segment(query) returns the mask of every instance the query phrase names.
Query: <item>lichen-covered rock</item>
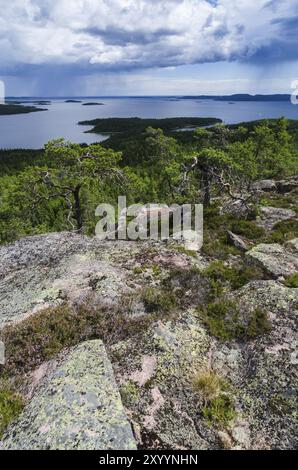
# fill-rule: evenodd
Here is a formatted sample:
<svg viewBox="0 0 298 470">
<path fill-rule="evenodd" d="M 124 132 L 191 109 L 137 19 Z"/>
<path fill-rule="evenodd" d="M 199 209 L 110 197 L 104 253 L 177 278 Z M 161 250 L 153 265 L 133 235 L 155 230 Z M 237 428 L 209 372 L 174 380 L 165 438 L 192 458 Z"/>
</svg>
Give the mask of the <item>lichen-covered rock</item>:
<svg viewBox="0 0 298 470">
<path fill-rule="evenodd" d="M 1 260 L 0 275 L 0 327 L 9 322 L 19 321 L 33 313 L 44 308 L 58 305 L 66 300 L 75 305 L 85 300 L 88 296 L 93 295 L 98 302 L 110 304 L 116 302 L 120 294 L 127 289 L 125 271 L 121 270 L 116 264 L 109 262 L 107 255 L 110 249 L 113 253 L 113 243 L 103 243 L 96 239 L 70 233 L 52 234 L 24 238 L 11 245 L 0 247 L 0 256 Z"/>
<path fill-rule="evenodd" d="M 240 322 L 246 326 L 258 309 L 266 310 L 272 328 L 256 329 L 258 336 L 243 336 L 225 341 L 213 337 L 198 307 L 210 303 L 210 280 L 202 272 L 210 261 L 202 255 L 189 253 L 175 243 L 111 241 L 101 241 L 78 235 L 62 233 L 24 239 L 12 245 L 1 248 L 4 262 L 0 277 L 0 322 L 15 321 L 50 304 L 65 302 L 75 305 L 87 296 L 93 307 L 104 303 L 113 306 L 115 329 L 124 326 L 122 335 L 106 335 L 107 347 L 126 414 L 133 428 L 139 448 L 170 449 L 292 449 L 296 447 L 295 368 L 297 364 L 297 319 L 298 289 L 286 287 L 281 280 L 251 281 L 236 291 L 226 288 L 218 299 L 218 306 L 227 299 L 236 304 Z M 41 365 L 30 377 L 30 387 L 25 390 L 32 398 L 19 419 L 9 429 L 2 444 L 4 448 L 18 447 L 27 448 L 40 444 L 46 448 L 116 448 L 135 445 L 123 411 L 109 362 L 99 341 L 82 344 L 56 360 Z M 214 415 L 208 418 L 204 412 L 206 401 L 194 386 L 195 375 L 212 370 L 226 385 L 225 392 L 233 402 L 233 417 L 227 421 L 218 420 Z M 246 253 L 247 262 L 260 264 L 275 277 L 287 275 L 297 269 L 297 252 L 294 246 L 260 245 Z M 143 296 L 149 288 L 160 293 L 165 306 L 170 299 L 171 308 L 160 309 L 146 303 Z M 110 444 L 107 436 L 117 436 Z M 99 399 L 105 405 L 98 409 Z M 118 326 L 117 315 L 122 317 Z M 103 416 L 105 425 L 100 425 Z"/>
<path fill-rule="evenodd" d="M 298 346 L 297 335 L 298 289 L 288 288 L 276 281 L 253 281 L 243 287 L 234 294 L 234 298 L 243 312 L 260 308 L 268 312 L 272 326 L 270 332 L 240 345 L 240 356 L 237 360 L 238 368 L 229 371 L 229 375 L 237 387 L 238 403 L 239 411 L 248 423 L 250 436 L 249 449 L 295 449 L 298 443 L 297 428 L 297 397 L 296 392 L 298 384 L 296 375 Z M 223 367 L 222 361 L 217 367 Z"/>
<path fill-rule="evenodd" d="M 252 185 L 252 189 L 254 190 L 267 192 L 265 191 L 274 191 L 277 189 L 276 186 L 276 182 L 273 180 L 268 179 L 266 180 L 261 180 L 256 182 Z"/>
<path fill-rule="evenodd" d="M 289 220 L 296 217 L 296 213 L 291 209 L 279 208 L 268 206 L 262 206 L 259 210 L 259 214 L 256 221 L 257 225 L 267 230 L 271 230 L 278 222 Z"/>
<path fill-rule="evenodd" d="M 250 262 L 253 262 L 259 265 L 272 275 L 277 278 L 281 276 L 287 276 L 292 274 L 298 271 L 298 257 L 296 253 L 291 252 L 287 251 L 284 247 L 278 244 L 259 244 L 246 253 L 247 260 Z"/>
<path fill-rule="evenodd" d="M 228 239 L 230 243 L 240 250 L 245 252 L 246 251 L 248 250 L 248 246 L 246 242 L 239 236 L 228 230 L 227 233 Z"/>
<path fill-rule="evenodd" d="M 295 176 L 290 178 L 286 180 L 277 181 L 276 184 L 279 193 L 280 193 L 284 194 L 296 189 L 297 187 L 298 189 L 298 177 L 297 175 Z"/>
<path fill-rule="evenodd" d="M 81 344 L 73 349 L 66 355 L 53 363 L 31 400 L 15 423 L 9 428 L 0 445 L 0 449 L 31 449 L 36 450 L 57 449 L 124 450 L 137 449 L 131 428 L 124 411 L 113 373 L 111 364 L 106 354 L 104 346 L 99 339 Z"/>
<path fill-rule="evenodd" d="M 192 382 L 197 371 L 208 367 L 208 352 L 212 341 L 198 320 L 194 311 L 190 310 L 178 316 L 173 320 L 156 322 L 136 343 L 129 340 L 114 345 L 111 352 L 116 376 L 124 403 L 128 410 L 128 414 L 133 420 L 136 427 L 140 430 L 139 445 L 144 448 L 153 447 L 169 449 L 204 449 L 213 448 L 218 445 L 218 437 L 216 432 L 210 428 L 206 422 L 197 418 L 198 408 L 198 397 L 193 393 Z"/>
<path fill-rule="evenodd" d="M 9 323 L 18 322 L 40 310 L 66 302 L 75 307 L 91 299 L 94 305 L 107 306 L 116 306 L 123 295 L 137 289 L 138 283 L 144 281 L 142 275 L 135 276 L 133 270 L 141 263 L 148 266 L 158 263 L 165 270 L 171 267 L 186 266 L 192 263 L 199 263 L 199 258 L 192 260 L 182 253 L 175 251 L 176 243 L 173 247 L 149 240 L 142 243 L 130 241 L 102 241 L 98 239 L 68 232 L 63 232 L 24 238 L 12 244 L 0 247 L 0 328 Z M 158 245 L 158 250 L 153 248 Z"/>
<path fill-rule="evenodd" d="M 298 290 L 286 287 L 277 281 L 252 281 L 231 295 L 231 299 L 237 304 L 244 320 L 257 308 L 266 309 L 273 327 L 270 332 L 245 341 L 241 339 L 224 342 L 211 337 L 202 324 L 195 310 L 190 309 L 168 321 L 159 321 L 135 341 L 128 340 L 115 344 L 111 350 L 113 363 L 124 404 L 137 432 L 139 446 L 143 448 L 184 449 L 217 449 L 221 448 L 248 449 L 295 448 L 296 443 L 295 430 L 295 401 L 292 393 L 295 382 L 295 366 L 297 354 L 297 346 L 295 318 L 297 314 Z M 236 409 L 236 417 L 226 428 L 215 422 L 210 425 L 202 414 L 202 403 L 192 387 L 195 374 L 210 369 L 229 382 Z"/>
</svg>

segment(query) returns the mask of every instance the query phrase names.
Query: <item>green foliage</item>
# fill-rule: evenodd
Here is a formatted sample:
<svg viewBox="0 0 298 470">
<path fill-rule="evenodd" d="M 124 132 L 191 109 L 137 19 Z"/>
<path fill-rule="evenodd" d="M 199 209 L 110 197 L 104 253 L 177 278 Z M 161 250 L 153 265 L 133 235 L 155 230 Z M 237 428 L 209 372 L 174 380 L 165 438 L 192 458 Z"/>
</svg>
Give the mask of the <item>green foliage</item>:
<svg viewBox="0 0 298 470">
<path fill-rule="evenodd" d="M 258 178 L 284 176 L 297 172 L 298 155 L 294 142 L 298 134 L 296 122 L 283 120 L 261 121 L 252 125 L 230 126 L 216 125 L 208 129 L 199 129 L 189 132 L 178 132 L 180 128 L 216 124 L 217 119 L 183 118 L 154 120 L 130 119 L 102 119 L 93 122 L 98 132 L 112 133 L 111 138 L 102 144 L 86 145 L 71 144 L 60 139 L 47 144 L 44 150 L 14 150 L 0 151 L 0 243 L 6 243 L 23 236 L 53 231 L 76 230 L 93 235 L 96 224 L 95 209 L 100 202 L 107 202 L 116 206 L 118 194 L 127 195 L 127 204 L 154 202 L 173 204 L 205 202 L 204 222 L 205 226 L 203 253 L 225 260 L 230 254 L 239 254 L 238 250 L 226 242 L 226 230 L 232 230 L 255 241 L 264 236 L 252 222 L 257 212 L 248 214 L 245 221 L 240 221 L 229 215 L 220 215 L 215 207 L 207 207 L 212 197 L 220 195 L 224 189 L 228 194 L 237 193 L 240 187 L 249 192 L 251 182 Z M 284 241 L 297 232 L 295 227 L 285 229 L 276 226 L 269 241 Z M 284 203 L 296 208 L 295 193 L 284 197 Z"/>
<path fill-rule="evenodd" d="M 22 398 L 17 394 L 6 388 L 0 388 L 0 439 L 3 433 L 10 423 L 14 421 L 21 412 L 23 408 L 24 404 Z"/>
<path fill-rule="evenodd" d="M 262 279 L 266 278 L 266 274 L 261 268 L 254 266 L 248 266 L 242 263 L 236 267 L 231 267 L 227 266 L 221 261 L 216 261 L 211 263 L 208 268 L 204 270 L 203 274 L 210 280 L 211 290 L 211 297 L 216 298 L 220 296 L 223 291 L 223 289 L 227 284 L 229 288 L 237 289 L 243 286 L 251 280 Z"/>
<path fill-rule="evenodd" d="M 284 282 L 284 285 L 288 287 L 294 288 L 298 288 L 298 273 L 294 273 L 294 274 L 287 276 Z"/>
<path fill-rule="evenodd" d="M 198 312 L 201 319 L 212 335 L 220 339 L 229 340 L 242 336 L 244 332 L 243 325 L 239 321 L 239 312 L 235 303 L 225 300 L 218 300 L 218 301 L 210 303 L 206 305 L 198 307 Z"/>
<path fill-rule="evenodd" d="M 233 221 L 231 228 L 232 232 L 238 235 L 240 235 L 252 240 L 256 240 L 260 238 L 265 235 L 265 230 L 261 227 L 257 226 L 253 221 L 247 220 L 239 220 L 234 222 Z"/>
<path fill-rule="evenodd" d="M 73 229 L 85 230 L 88 234 L 90 230 L 94 231 L 96 223 L 95 214 L 95 209 L 100 202 L 116 202 L 120 185 L 128 182 L 119 168 L 120 154 L 109 149 L 105 149 L 99 145 L 82 146 L 65 142 L 62 138 L 46 144 L 43 155 L 45 162 L 51 161 L 51 166 L 28 166 L 16 176 L 5 177 L 1 180 L 0 233 L 2 243 L 16 239 L 21 235 Z"/>
<path fill-rule="evenodd" d="M 139 401 L 140 397 L 140 392 L 139 388 L 135 382 L 131 380 L 128 380 L 125 384 L 121 385 L 120 390 L 121 398 L 124 405 L 124 406 L 129 407 L 134 405 Z"/>
<path fill-rule="evenodd" d="M 288 130 L 288 121 L 284 118 L 274 121 L 260 121 L 253 129 L 249 136 L 244 142 L 238 141 L 230 145 L 229 152 L 232 158 L 236 161 L 243 176 L 252 181 L 259 179 L 279 177 L 287 176 L 297 170 L 298 155 L 292 143 L 291 136 Z"/>
<path fill-rule="evenodd" d="M 249 320 L 246 330 L 246 334 L 249 338 L 253 338 L 263 334 L 270 331 L 271 329 L 271 324 L 268 318 L 268 313 L 258 308 L 259 309 L 254 310 Z"/>
<path fill-rule="evenodd" d="M 243 318 L 238 308 L 234 302 L 225 299 L 221 299 L 196 308 L 202 321 L 213 336 L 226 341 L 236 338 L 252 338 L 268 332 L 271 328 L 267 312 L 257 309 L 251 313 L 247 319 Z"/>
<path fill-rule="evenodd" d="M 266 237 L 265 241 L 269 243 L 280 243 L 282 244 L 287 241 L 298 237 L 298 221 L 294 219 L 290 219 L 292 220 L 287 220 L 279 222 L 273 227 L 271 234 Z"/>
<path fill-rule="evenodd" d="M 231 421 L 236 418 L 236 414 L 235 407 L 233 399 L 227 395 L 222 395 L 212 400 L 208 405 L 203 408 L 203 414 L 205 418 L 206 418 L 210 425 L 214 425 L 215 424 L 221 427 L 228 427 Z"/>
<path fill-rule="evenodd" d="M 151 313 L 155 312 L 164 313 L 168 312 L 175 308 L 177 302 L 174 294 L 170 291 L 166 289 L 162 289 L 149 287 L 144 289 L 141 293 L 140 298 L 143 302 L 145 306 L 147 312 Z"/>
<path fill-rule="evenodd" d="M 17 104 L 1 104 L 0 109 L 0 115 L 8 115 L 23 114 L 27 114 L 32 112 L 45 111 L 47 110 L 43 108 L 38 108 L 34 106 L 25 106 Z"/>
</svg>

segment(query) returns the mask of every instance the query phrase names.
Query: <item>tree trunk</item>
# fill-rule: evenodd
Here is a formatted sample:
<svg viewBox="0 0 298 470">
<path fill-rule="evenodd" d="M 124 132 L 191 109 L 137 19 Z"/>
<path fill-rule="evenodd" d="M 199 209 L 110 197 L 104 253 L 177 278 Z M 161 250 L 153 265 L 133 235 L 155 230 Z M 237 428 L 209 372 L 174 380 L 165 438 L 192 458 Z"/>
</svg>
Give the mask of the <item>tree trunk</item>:
<svg viewBox="0 0 298 470">
<path fill-rule="evenodd" d="M 203 170 L 202 173 L 203 190 L 204 192 L 203 205 L 207 207 L 208 206 L 210 205 L 211 197 L 210 191 L 211 189 L 211 180 L 212 178 L 209 173 L 208 170 Z"/>
<path fill-rule="evenodd" d="M 79 231 L 81 231 L 83 226 L 82 215 L 81 203 L 80 198 L 80 193 L 81 185 L 78 184 L 73 191 L 73 195 L 75 204 L 74 210 L 75 208 L 74 215 L 77 225 L 78 232 Z"/>
</svg>

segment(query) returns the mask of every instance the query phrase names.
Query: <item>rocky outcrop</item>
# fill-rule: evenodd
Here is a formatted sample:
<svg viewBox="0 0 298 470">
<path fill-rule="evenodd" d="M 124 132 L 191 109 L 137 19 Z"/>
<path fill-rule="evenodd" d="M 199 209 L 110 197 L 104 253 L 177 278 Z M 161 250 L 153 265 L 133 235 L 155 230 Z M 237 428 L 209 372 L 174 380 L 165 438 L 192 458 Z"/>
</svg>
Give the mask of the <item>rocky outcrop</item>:
<svg viewBox="0 0 298 470">
<path fill-rule="evenodd" d="M 114 366 L 121 393 L 138 438 L 139 446 L 172 449 L 216 449 L 220 448 L 245 449 L 293 448 L 296 444 L 295 429 L 295 370 L 297 359 L 297 345 L 295 319 L 297 314 L 298 290 L 288 288 L 276 281 L 252 281 L 231 296 L 239 307 L 245 322 L 254 309 L 261 308 L 268 312 L 272 326 L 270 333 L 249 341 L 235 340 L 224 342 L 211 337 L 201 323 L 195 310 L 189 309 L 171 321 L 160 321 L 136 342 L 128 340 L 112 346 L 112 355 L 115 359 Z M 228 428 L 208 424 L 200 413 L 201 403 L 200 396 L 195 393 L 192 385 L 196 372 L 212 369 L 229 382 L 236 405 L 237 415 Z"/>
<path fill-rule="evenodd" d="M 277 189 L 275 180 L 268 179 L 266 180 L 261 180 L 256 182 L 252 185 L 252 189 L 254 190 L 267 192 L 268 191 L 274 191 Z"/>
<path fill-rule="evenodd" d="M 298 188 L 298 175 L 287 180 L 276 181 L 278 182 L 276 184 L 278 192 L 283 194 L 288 193 Z"/>
<path fill-rule="evenodd" d="M 133 253 L 138 244 L 126 242 L 121 243 L 103 242 L 96 239 L 66 232 L 63 233 L 24 238 L 11 245 L 0 247 L 1 264 L 0 269 L 0 327 L 9 322 L 19 321 L 35 312 L 50 306 L 55 306 L 67 301 L 74 305 L 82 303 L 87 298 L 92 296 L 94 303 L 110 305 L 116 304 L 122 292 L 129 291 L 126 281 L 126 271 L 119 266 L 119 261 L 113 264 L 112 259 L 121 250 Z"/>
<path fill-rule="evenodd" d="M 97 340 L 81 344 L 48 365 L 46 376 L 36 390 L 32 399 L 16 422 L 8 430 L 0 445 L 0 449 L 5 450 L 18 449 L 39 450 L 72 449 L 97 450 L 129 450 L 136 449 L 136 445 L 131 428 L 124 411 L 113 373 L 112 367 L 101 341 Z"/>
<path fill-rule="evenodd" d="M 297 322 L 298 306 L 298 289 L 288 288 L 276 281 L 252 281 L 235 293 L 234 298 L 243 313 L 259 308 L 267 311 L 270 317 L 271 327 L 270 333 L 259 337 L 240 346 L 240 356 L 234 369 L 226 369 L 233 382 L 237 384 L 239 412 L 247 426 L 242 426 L 242 430 L 248 441 L 250 449 L 288 449 L 297 447 L 296 416 L 297 402 L 296 389 L 298 384 L 296 370 L 298 362 Z M 226 368 L 226 359 L 222 358 L 217 366 Z"/>
<path fill-rule="evenodd" d="M 273 276 L 277 278 L 281 276 L 287 276 L 293 274 L 298 271 L 298 258 L 297 254 L 288 251 L 282 246 L 278 244 L 259 244 L 246 253 L 248 261 L 255 263 L 259 265 L 269 273 Z"/>
<path fill-rule="evenodd" d="M 68 233 L 63 233 L 27 238 L 0 250 L 3 262 L 1 268 L 1 325 L 15 322 L 46 307 L 68 302 L 77 314 L 76 306 L 87 298 L 94 307 L 104 304 L 111 307 L 113 332 L 123 328 L 124 334 L 103 336 L 106 349 L 100 340 L 82 343 L 33 371 L 29 400 L 22 414 L 8 429 L 0 448 L 127 449 L 136 447 L 130 425 L 139 448 L 168 449 L 293 449 L 297 444 L 295 434 L 295 369 L 297 362 L 296 320 L 298 300 L 298 289 L 286 287 L 278 280 L 251 281 L 238 290 L 225 290 L 218 303 L 219 315 L 222 301 L 230 300 L 236 304 L 241 325 L 247 325 L 256 309 L 266 310 L 271 327 L 262 336 L 234 337 L 226 341 L 212 336 L 198 306 L 209 304 L 210 286 L 207 274 L 202 272 L 208 265 L 208 258 L 183 252 L 180 246 L 156 242 L 102 241 Z M 204 413 L 205 401 L 194 388 L 194 379 L 198 373 L 211 370 L 227 383 L 227 395 L 232 398 L 236 415 L 227 423 L 207 419 Z M 275 277 L 284 276 L 297 268 L 296 241 L 291 248 L 278 245 L 258 245 L 246 254 L 247 262 L 260 264 Z M 151 311 L 142 297 L 147 288 L 159 291 L 160 298 L 151 295 Z M 242 264 L 242 256 L 234 255 L 228 261 Z M 154 301 L 165 308 L 154 310 Z M 117 315 L 123 316 L 118 326 Z M 96 337 L 100 336 L 100 326 L 96 331 Z"/>
<path fill-rule="evenodd" d="M 280 222 L 292 219 L 296 217 L 296 213 L 290 209 L 279 208 L 268 206 L 262 206 L 259 210 L 259 215 L 256 221 L 257 225 L 267 230 L 272 230 L 275 225 Z"/>
<path fill-rule="evenodd" d="M 294 176 L 287 179 L 277 181 L 270 179 L 256 181 L 252 186 L 252 189 L 257 191 L 270 192 L 274 192 L 276 191 L 282 194 L 285 194 L 290 192 L 298 188 L 298 176 Z"/>
</svg>

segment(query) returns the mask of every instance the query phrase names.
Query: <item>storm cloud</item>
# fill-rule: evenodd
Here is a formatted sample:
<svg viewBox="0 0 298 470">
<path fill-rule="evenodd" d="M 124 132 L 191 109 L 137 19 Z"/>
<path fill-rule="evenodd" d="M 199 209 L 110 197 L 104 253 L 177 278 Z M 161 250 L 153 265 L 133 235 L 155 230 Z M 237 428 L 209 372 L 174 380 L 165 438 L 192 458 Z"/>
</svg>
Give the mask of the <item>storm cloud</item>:
<svg viewBox="0 0 298 470">
<path fill-rule="evenodd" d="M 242 0 L 221 0 L 217 1 L 193 0 L 90 0 L 17 0 L 10 2 L 0 0 L 1 13 L 0 26 L 0 59 L 3 67 L 12 68 L 21 64 L 33 65 L 40 64 L 80 64 L 106 68 L 130 68 L 159 66 L 163 67 L 176 65 L 227 60 L 253 60 L 254 56 L 267 55 L 273 56 L 271 48 L 276 48 L 277 38 L 284 47 L 284 54 L 278 53 L 279 61 L 293 55 L 298 37 L 297 23 L 298 7 L 296 0 L 281 1 L 277 2 Z"/>
<path fill-rule="evenodd" d="M 52 71 L 59 67 L 60 73 L 80 75 L 134 71 L 155 68 L 176 67 L 186 65 L 219 62 L 217 61 L 261 64 L 267 61 L 278 62 L 297 59 L 298 27 L 298 7 L 297 0 L 261 1 L 240 0 L 56 0 L 0 0 L 0 75 L 13 75 L 18 76 L 32 74 L 44 76 L 47 70 Z"/>
</svg>

